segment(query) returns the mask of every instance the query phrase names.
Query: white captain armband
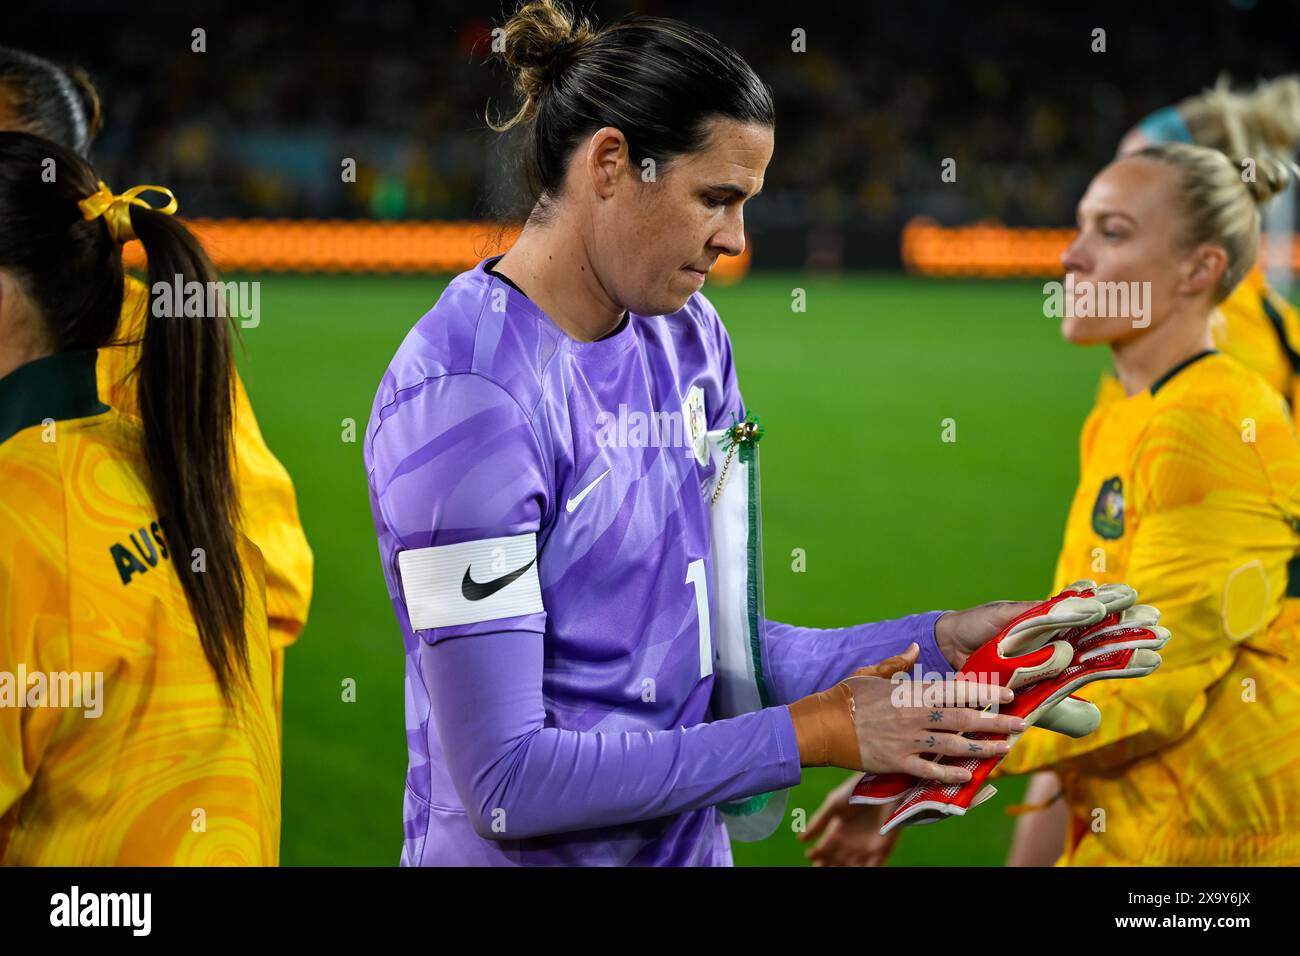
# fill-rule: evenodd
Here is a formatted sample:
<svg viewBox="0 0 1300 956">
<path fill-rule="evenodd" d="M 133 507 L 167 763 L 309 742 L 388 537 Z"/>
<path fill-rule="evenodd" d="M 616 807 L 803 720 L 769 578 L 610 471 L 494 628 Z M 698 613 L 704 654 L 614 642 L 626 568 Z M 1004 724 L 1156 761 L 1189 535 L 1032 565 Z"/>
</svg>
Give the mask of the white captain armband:
<svg viewBox="0 0 1300 956">
<path fill-rule="evenodd" d="M 418 630 L 467 624 L 526 615 L 543 611 L 537 567 L 536 533 L 529 533 L 398 552 L 398 562 L 402 587 L 412 628 Z"/>
</svg>

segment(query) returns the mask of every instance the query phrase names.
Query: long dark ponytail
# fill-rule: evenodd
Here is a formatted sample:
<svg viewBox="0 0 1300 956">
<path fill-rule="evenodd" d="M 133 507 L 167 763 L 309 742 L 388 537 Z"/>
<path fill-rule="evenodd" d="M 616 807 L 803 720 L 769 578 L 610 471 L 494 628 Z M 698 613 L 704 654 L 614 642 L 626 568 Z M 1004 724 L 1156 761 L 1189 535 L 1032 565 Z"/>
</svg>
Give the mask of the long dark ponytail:
<svg viewBox="0 0 1300 956">
<path fill-rule="evenodd" d="M 139 363 L 135 370 L 147 484 L 159 514 L 175 567 L 196 623 L 202 647 L 227 701 L 249 671 L 244 619 L 244 581 L 238 550 L 238 509 L 232 470 L 233 381 L 231 327 L 222 309 L 217 315 L 176 315 L 170 292 L 159 295 L 155 290 L 193 282 L 203 283 L 205 309 L 217 272 L 199 243 L 179 221 L 152 208 L 129 206 L 130 228 L 145 247 L 150 294 Z M 78 203 L 97 191 L 98 179 L 92 168 L 71 150 L 28 133 L 0 132 L 0 268 L 11 272 L 39 311 L 46 339 L 55 352 L 103 348 L 114 336 L 122 307 L 124 278 L 121 247 L 104 216 L 87 221 Z"/>
</svg>

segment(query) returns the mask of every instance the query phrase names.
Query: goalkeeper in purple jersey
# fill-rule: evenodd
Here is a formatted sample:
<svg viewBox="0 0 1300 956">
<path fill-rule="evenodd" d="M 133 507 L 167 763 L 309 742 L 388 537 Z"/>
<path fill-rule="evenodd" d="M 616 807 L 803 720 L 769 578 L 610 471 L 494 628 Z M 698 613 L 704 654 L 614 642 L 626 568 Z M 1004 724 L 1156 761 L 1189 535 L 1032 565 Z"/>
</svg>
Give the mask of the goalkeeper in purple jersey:
<svg viewBox="0 0 1300 956">
<path fill-rule="evenodd" d="M 710 541 L 710 512 L 722 469 L 700 449 L 702 436 L 746 417 L 726 329 L 699 290 L 716 258 L 744 250 L 742 203 L 759 191 L 774 144 L 771 93 L 740 58 L 709 35 L 674 21 L 630 17 L 597 32 L 545 0 L 523 6 L 504 27 L 504 54 L 525 102 L 511 122 L 528 133 L 528 173 L 538 198 L 522 234 L 508 252 L 456 277 L 402 343 L 378 389 L 363 449 L 383 569 L 406 648 L 406 715 L 410 758 L 405 796 L 403 865 L 730 865 L 728 832 L 718 807 L 795 785 L 804 766 L 831 765 L 963 782 L 969 773 L 922 759 L 920 753 L 966 753 L 972 743 L 960 731 L 1017 732 L 1024 722 L 963 707 L 894 706 L 890 681 L 854 670 L 906 651 L 895 663 L 945 675 L 1025 605 L 1006 603 L 827 631 L 761 622 L 763 707 L 725 717 L 714 698 L 719 560 Z M 1010 698 L 996 687 L 976 705 Z"/>
</svg>

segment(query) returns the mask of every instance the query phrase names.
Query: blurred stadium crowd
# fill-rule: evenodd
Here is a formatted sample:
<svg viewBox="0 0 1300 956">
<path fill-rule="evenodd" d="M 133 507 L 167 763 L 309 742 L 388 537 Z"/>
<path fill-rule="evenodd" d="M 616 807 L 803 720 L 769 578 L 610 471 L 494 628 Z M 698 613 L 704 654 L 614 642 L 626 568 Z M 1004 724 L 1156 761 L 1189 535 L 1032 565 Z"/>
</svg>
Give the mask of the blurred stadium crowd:
<svg viewBox="0 0 1300 956">
<path fill-rule="evenodd" d="M 683 18 L 711 30 L 742 53 L 774 89 L 778 109 L 777 148 L 762 200 L 746 211 L 751 232 L 810 236 L 835 264 L 870 264 L 897 254 L 897 232 L 916 213 L 954 224 L 992 217 L 1012 225 L 1065 225 L 1087 180 L 1110 155 L 1123 132 L 1149 111 L 1210 85 L 1222 70 L 1243 83 L 1293 70 L 1300 3 L 1270 0 L 1096 4 L 1066 10 L 1053 4 L 996 5 L 934 0 L 758 6 L 689 0 L 574 4 L 605 23 L 630 10 Z M 273 4 L 205 2 L 53 2 L 9 10 L 3 42 L 88 69 L 104 100 L 105 128 L 92 156 L 110 183 L 162 182 L 176 190 L 189 216 L 464 220 L 510 211 L 512 195 L 501 190 L 508 151 L 482 120 L 488 102 L 503 111 L 512 103 L 503 70 L 490 64 L 490 32 L 510 0 L 478 4 L 440 0 L 287 0 Z M 1197 54 L 1210 36 L 1226 59 L 1212 63 Z M 941 162 L 955 158 L 958 187 L 940 181 Z M 356 183 L 341 182 L 342 158 L 356 158 Z M 806 30 L 806 52 L 792 51 L 792 30 Z M 205 53 L 192 51 L 194 28 L 205 30 Z M 1093 52 L 1095 28 L 1105 29 L 1106 52 Z M 846 256 L 845 236 L 862 236 L 861 249 Z"/>
</svg>

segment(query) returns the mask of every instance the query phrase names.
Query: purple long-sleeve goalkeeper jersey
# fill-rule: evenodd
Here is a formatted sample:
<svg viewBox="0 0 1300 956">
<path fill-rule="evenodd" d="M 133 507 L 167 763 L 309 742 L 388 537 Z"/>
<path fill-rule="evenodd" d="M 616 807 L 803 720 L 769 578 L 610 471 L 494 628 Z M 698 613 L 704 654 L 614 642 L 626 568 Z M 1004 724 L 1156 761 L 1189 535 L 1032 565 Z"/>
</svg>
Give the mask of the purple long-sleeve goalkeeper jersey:
<svg viewBox="0 0 1300 956">
<path fill-rule="evenodd" d="M 728 336 L 711 304 L 698 293 L 673 316 L 629 316 L 616 333 L 592 343 L 571 340 L 522 293 L 490 272 L 488 260 L 455 278 L 402 343 L 379 386 L 363 450 L 383 570 L 406 645 L 407 772 L 402 864 L 601 864 L 730 865 L 730 846 L 717 804 L 791 786 L 800 779 L 799 757 L 788 709 L 782 705 L 718 721 L 711 715 L 713 574 L 706 489 L 714 470 L 693 454 L 701 413 L 712 431 L 743 415 Z M 926 670 L 948 669 L 933 640 L 937 611 L 888 622 L 820 631 L 769 623 L 765 659 L 770 697 L 780 705 L 826 687 L 860 667 L 920 642 Z"/>
</svg>

